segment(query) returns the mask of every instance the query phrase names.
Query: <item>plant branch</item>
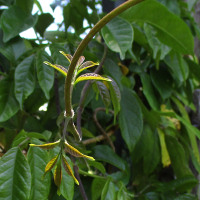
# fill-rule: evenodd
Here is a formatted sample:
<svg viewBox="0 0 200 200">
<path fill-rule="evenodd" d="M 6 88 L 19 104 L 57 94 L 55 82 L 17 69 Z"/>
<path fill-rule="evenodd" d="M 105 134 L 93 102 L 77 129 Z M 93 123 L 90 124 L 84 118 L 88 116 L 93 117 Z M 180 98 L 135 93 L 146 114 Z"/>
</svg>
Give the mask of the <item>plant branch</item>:
<svg viewBox="0 0 200 200">
<path fill-rule="evenodd" d="M 99 142 L 104 140 L 108 138 L 107 137 L 103 135 L 99 135 L 99 136 L 94 137 L 83 141 L 82 143 L 85 145 L 87 145 Z M 109 131 L 106 135 L 109 137 L 114 134 L 114 130 L 110 130 L 112 131 Z"/>
<path fill-rule="evenodd" d="M 77 129 L 80 136 L 80 138 L 82 138 L 81 123 L 81 117 L 82 111 L 83 113 L 85 99 L 87 95 L 87 92 L 89 88 L 91 85 L 92 81 L 90 80 L 86 82 L 83 88 L 81 93 L 81 97 L 79 103 L 79 105 L 77 111 Z M 100 63 L 94 72 L 94 73 L 98 74 L 101 70 L 103 65 L 106 58 L 107 52 L 107 47 L 108 46 L 104 45 L 104 51 L 103 56 Z"/>
<path fill-rule="evenodd" d="M 101 107 L 96 109 L 95 110 L 95 111 L 93 115 L 93 118 L 96 125 L 107 140 L 114 152 L 115 150 L 115 148 L 113 143 L 109 136 L 107 134 L 102 127 L 99 122 L 97 118 L 97 113 L 100 111 L 106 111 L 106 109 Z M 115 113 L 111 110 L 108 111 L 113 114 Z"/>
<path fill-rule="evenodd" d="M 73 58 L 69 67 L 67 76 L 65 80 L 65 102 L 66 116 L 73 117 L 72 104 L 71 106 L 72 92 L 72 80 L 73 76 L 77 61 L 88 44 L 90 42 L 97 32 L 99 32 L 101 28 L 107 24 L 108 22 L 121 13 L 131 7 L 143 1 L 144 0 L 129 0 L 118 7 L 116 8 L 101 19 L 90 31 L 87 35 L 82 41 L 78 47 L 76 51 L 73 56 Z"/>
<path fill-rule="evenodd" d="M 73 157 L 71 155 L 70 157 L 73 163 L 73 167 L 75 176 L 77 179 L 79 183 L 79 188 L 81 195 L 83 199 L 84 200 L 88 200 L 88 198 L 86 194 L 85 190 L 79 175 L 79 169 L 77 165 L 76 166 L 75 161 Z"/>
</svg>

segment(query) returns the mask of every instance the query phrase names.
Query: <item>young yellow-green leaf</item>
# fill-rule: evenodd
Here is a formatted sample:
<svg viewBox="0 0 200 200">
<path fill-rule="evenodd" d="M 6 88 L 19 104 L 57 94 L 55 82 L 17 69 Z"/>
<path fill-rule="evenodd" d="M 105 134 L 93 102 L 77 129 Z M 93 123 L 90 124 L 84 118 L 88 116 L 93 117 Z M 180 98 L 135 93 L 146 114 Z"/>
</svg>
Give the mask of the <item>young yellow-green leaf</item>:
<svg viewBox="0 0 200 200">
<path fill-rule="evenodd" d="M 162 161 L 163 167 L 168 167 L 171 163 L 170 157 L 166 146 L 165 137 L 164 132 L 162 130 L 158 128 L 157 131 L 158 129 L 158 133 L 160 141 L 161 151 L 162 157 Z"/>
<path fill-rule="evenodd" d="M 96 65 L 99 65 L 99 63 L 95 63 L 91 61 L 87 61 L 85 62 L 80 66 L 78 71 L 77 74 L 77 75 L 84 70 L 88 68 L 90 68 Z"/>
<path fill-rule="evenodd" d="M 54 181 L 58 188 L 59 188 L 62 180 L 62 174 L 61 163 L 59 162 L 56 167 L 54 171 Z"/>
<path fill-rule="evenodd" d="M 73 57 L 69 54 L 64 53 L 63 51 L 59 51 L 60 53 L 66 57 L 69 62 L 70 64 Z"/>
<path fill-rule="evenodd" d="M 42 149 L 47 149 L 45 150 L 51 149 L 57 146 L 58 146 L 58 145 L 60 142 L 60 140 L 57 141 L 53 143 L 48 143 L 40 145 L 32 144 L 28 144 L 31 146 L 36 147 L 40 147 Z"/>
<path fill-rule="evenodd" d="M 68 70 L 62 66 L 60 65 L 55 64 L 55 65 L 52 64 L 47 61 L 44 61 L 44 64 L 48 65 L 59 71 L 65 76 L 67 76 L 67 72 Z"/>
<path fill-rule="evenodd" d="M 90 160 L 94 161 L 95 159 L 92 157 L 85 155 L 80 152 L 75 148 L 68 144 L 68 143 L 65 139 L 65 146 L 67 151 L 72 155 L 76 157 L 84 157 Z"/>
<path fill-rule="evenodd" d="M 65 157 L 62 155 L 62 163 L 64 168 L 69 175 L 72 176 L 72 177 L 77 185 L 79 185 L 79 182 L 78 181 L 75 177 L 72 170 Z"/>
<path fill-rule="evenodd" d="M 46 173 L 50 171 L 55 165 L 58 159 L 59 153 L 58 155 L 54 157 L 54 158 L 49 161 L 45 168 L 45 172 L 44 177 L 46 174 Z"/>
<path fill-rule="evenodd" d="M 78 66 L 78 69 L 83 62 L 84 62 L 85 58 L 84 56 L 80 56 L 78 61 L 76 65 L 77 68 Z"/>
<path fill-rule="evenodd" d="M 86 73 L 86 74 L 79 76 L 76 80 L 74 84 L 75 86 L 78 82 L 82 81 L 89 80 L 96 80 L 107 81 L 111 81 L 111 79 L 103 77 L 97 74 L 93 73 Z"/>
</svg>

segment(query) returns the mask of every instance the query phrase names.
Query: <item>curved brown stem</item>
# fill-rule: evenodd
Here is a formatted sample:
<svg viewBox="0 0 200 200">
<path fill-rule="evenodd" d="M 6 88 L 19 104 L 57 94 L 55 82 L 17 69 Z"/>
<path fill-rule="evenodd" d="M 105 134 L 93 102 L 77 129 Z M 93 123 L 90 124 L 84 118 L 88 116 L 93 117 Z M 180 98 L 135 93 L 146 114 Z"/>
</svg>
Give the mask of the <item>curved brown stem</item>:
<svg viewBox="0 0 200 200">
<path fill-rule="evenodd" d="M 97 118 L 97 113 L 100 111 L 104 111 L 105 113 L 106 109 L 101 107 L 96 109 L 95 110 L 95 111 L 93 115 L 93 118 L 95 123 L 101 132 L 107 140 L 114 152 L 115 150 L 115 149 L 114 145 L 112 141 L 108 135 L 104 130 L 100 124 Z M 114 115 L 114 112 L 111 110 L 108 111 Z"/>
</svg>

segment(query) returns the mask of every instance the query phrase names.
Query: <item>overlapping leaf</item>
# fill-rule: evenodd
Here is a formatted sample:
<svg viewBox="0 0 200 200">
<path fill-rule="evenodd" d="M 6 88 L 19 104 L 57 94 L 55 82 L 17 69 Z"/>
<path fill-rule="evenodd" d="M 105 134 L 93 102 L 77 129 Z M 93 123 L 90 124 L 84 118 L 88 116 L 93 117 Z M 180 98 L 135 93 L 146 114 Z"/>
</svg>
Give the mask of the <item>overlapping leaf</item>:
<svg viewBox="0 0 200 200">
<path fill-rule="evenodd" d="M 15 95 L 20 105 L 21 110 L 22 109 L 22 105 L 24 101 L 33 91 L 35 87 L 35 83 L 34 62 L 34 57 L 32 54 L 32 56 L 25 58 L 17 67 L 15 71 Z"/>
<path fill-rule="evenodd" d="M 26 159 L 19 148 L 15 147 L 11 149 L 0 159 L 0 199 L 12 200 L 15 199 L 25 200 L 29 199 L 30 194 L 31 182 L 31 178 L 30 169 L 28 163 Z"/>
</svg>

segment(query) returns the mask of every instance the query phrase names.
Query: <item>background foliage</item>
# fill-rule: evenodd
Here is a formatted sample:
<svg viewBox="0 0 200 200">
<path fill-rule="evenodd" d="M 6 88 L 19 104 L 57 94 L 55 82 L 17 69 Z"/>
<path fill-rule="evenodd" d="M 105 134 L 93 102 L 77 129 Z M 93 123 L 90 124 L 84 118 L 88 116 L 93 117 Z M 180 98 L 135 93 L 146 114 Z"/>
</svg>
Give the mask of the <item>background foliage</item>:
<svg viewBox="0 0 200 200">
<path fill-rule="evenodd" d="M 172 200 L 192 200 L 200 198 L 198 188 L 198 175 L 200 171 L 200 161 L 198 143 L 200 136 L 199 125 L 199 103 L 193 102 L 193 94 L 198 94 L 200 71 L 198 58 L 194 54 L 194 37 L 200 38 L 199 26 L 194 22 L 194 14 L 195 0 L 186 2 L 181 0 L 146 0 L 115 18 L 104 27 L 90 43 L 84 52 L 85 59 L 95 62 L 104 61 L 103 68 L 100 73 L 112 79 L 113 83 L 93 82 L 82 105 L 84 109 L 82 114 L 81 127 L 83 135 L 83 142 L 77 143 L 69 132 L 67 136 L 68 141 L 81 151 L 94 157 L 96 161 L 87 161 L 82 158 L 71 161 L 67 158 L 71 165 L 75 164 L 79 169 L 79 173 L 88 199 L 97 200 L 133 199 L 142 200 Z M 57 189 L 50 173 L 42 179 L 47 162 L 57 153 L 56 149 L 48 151 L 27 146 L 31 143 L 40 144 L 57 140 L 61 135 L 64 107 L 64 77 L 42 62 L 46 61 L 58 64 L 68 68 L 69 62 L 58 51 L 63 51 L 69 54 L 73 54 L 86 30 L 94 25 L 104 14 L 98 12 L 97 6 L 101 1 L 80 0 L 67 2 L 61 1 L 56 1 L 51 6 L 53 10 L 58 6 L 62 6 L 64 21 L 58 25 L 58 31 L 48 31 L 47 27 L 55 21 L 51 13 L 45 13 L 37 0 L 0 0 L 0 133 L 0 145 L 1 149 L 0 168 L 0 199 L 18 199 L 22 200 L 33 199 L 51 199 L 55 200 L 66 199 L 82 199 L 78 186 L 74 185 L 73 179 L 64 172 L 60 188 L 61 196 L 57 195 Z M 73 90 L 73 105 L 75 112 L 79 105 L 82 90 L 85 83 L 81 81 Z M 30 27 L 34 28 L 37 39 L 23 39 L 19 34 Z M 38 6 L 40 11 L 33 15 L 32 10 L 34 4 Z M 43 104 L 48 105 L 46 110 L 40 109 Z M 84 26 L 83 19 L 87 20 L 88 27 Z M 94 71 L 92 67 L 88 72 Z"/>
</svg>

